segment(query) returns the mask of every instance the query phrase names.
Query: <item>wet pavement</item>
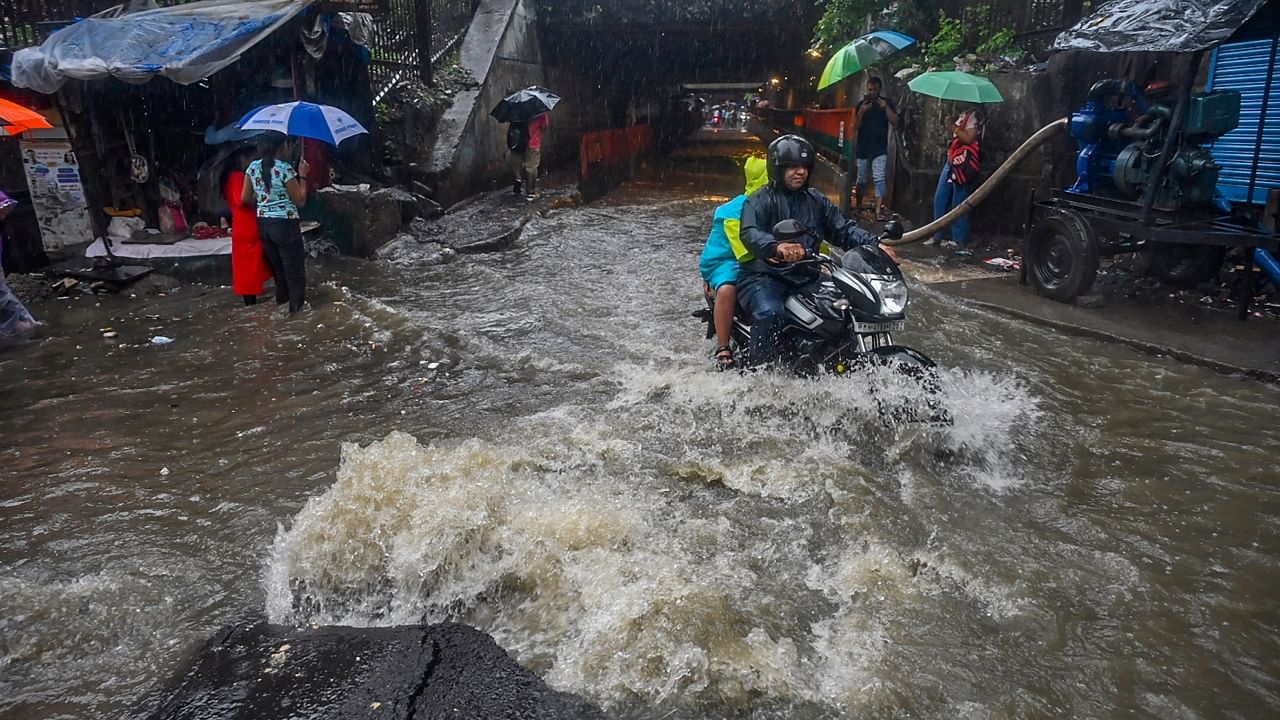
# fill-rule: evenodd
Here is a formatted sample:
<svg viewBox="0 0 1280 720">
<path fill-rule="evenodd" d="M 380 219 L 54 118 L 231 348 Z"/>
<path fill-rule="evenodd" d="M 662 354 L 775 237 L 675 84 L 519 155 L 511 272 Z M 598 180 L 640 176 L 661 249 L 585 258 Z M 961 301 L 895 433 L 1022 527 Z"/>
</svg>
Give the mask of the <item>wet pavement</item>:
<svg viewBox="0 0 1280 720">
<path fill-rule="evenodd" d="M 700 324 L 688 315 L 701 301 L 695 265 L 713 208 L 737 189 L 730 156 L 750 148 L 696 148 L 594 203 L 533 216 L 507 252 L 435 257 L 419 265 L 323 258 L 310 266 L 313 310 L 292 319 L 267 306 L 240 308 L 227 290 L 183 288 L 160 297 L 51 301 L 32 308 L 51 324 L 43 339 L 0 355 L 0 716 L 8 718 L 111 718 L 141 698 L 222 625 L 256 611 L 282 623 L 370 626 L 457 620 L 483 629 L 555 689 L 581 694 L 617 718 L 1057 717 L 1264 718 L 1280 704 L 1280 491 L 1276 487 L 1278 388 L 991 312 L 918 280 L 905 342 L 934 356 L 952 426 L 894 425 L 880 409 L 923 401 L 920 389 L 892 375 L 810 379 L 714 373 Z M 177 340 L 162 347 L 145 342 L 160 332 Z M 107 324 L 121 332 L 115 345 L 100 337 Z"/>
</svg>

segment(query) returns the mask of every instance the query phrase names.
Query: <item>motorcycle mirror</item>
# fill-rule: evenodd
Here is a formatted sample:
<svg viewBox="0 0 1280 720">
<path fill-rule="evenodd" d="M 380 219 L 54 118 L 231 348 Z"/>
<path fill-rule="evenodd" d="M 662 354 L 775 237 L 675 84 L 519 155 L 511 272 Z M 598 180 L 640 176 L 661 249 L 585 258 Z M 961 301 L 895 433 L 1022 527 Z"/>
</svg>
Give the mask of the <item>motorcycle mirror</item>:
<svg viewBox="0 0 1280 720">
<path fill-rule="evenodd" d="M 903 237 L 904 233 L 904 229 L 902 225 L 895 216 L 894 218 L 884 225 L 883 232 L 885 237 L 891 240 L 897 240 Z"/>
<path fill-rule="evenodd" d="M 776 224 L 772 229 L 772 234 L 776 240 L 785 242 L 805 235 L 809 232 L 807 227 L 802 223 L 793 219 L 784 219 Z"/>
</svg>

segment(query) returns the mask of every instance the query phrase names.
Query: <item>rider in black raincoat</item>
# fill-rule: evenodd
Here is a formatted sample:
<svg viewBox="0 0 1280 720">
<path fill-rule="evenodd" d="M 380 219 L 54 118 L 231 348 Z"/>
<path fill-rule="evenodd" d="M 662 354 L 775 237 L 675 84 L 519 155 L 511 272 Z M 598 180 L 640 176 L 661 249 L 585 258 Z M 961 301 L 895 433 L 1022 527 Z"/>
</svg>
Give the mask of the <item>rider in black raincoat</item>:
<svg viewBox="0 0 1280 720">
<path fill-rule="evenodd" d="M 749 361 L 752 365 L 776 360 L 778 337 L 785 325 L 784 301 L 795 289 L 818 279 L 817 269 L 810 266 L 792 268 L 788 265 L 818 252 L 820 243 L 825 240 L 846 249 L 861 245 L 877 244 L 877 238 L 848 219 L 820 191 L 810 188 L 808 180 L 815 163 L 814 148 L 806 139 L 794 135 L 785 135 L 773 141 L 768 148 L 768 185 L 749 196 L 742 211 L 741 240 L 755 258 L 742 265 L 738 286 L 739 303 L 750 313 L 752 326 Z M 797 220 L 812 231 L 812 235 L 781 241 L 770 233 L 774 225 L 785 219 Z"/>
</svg>

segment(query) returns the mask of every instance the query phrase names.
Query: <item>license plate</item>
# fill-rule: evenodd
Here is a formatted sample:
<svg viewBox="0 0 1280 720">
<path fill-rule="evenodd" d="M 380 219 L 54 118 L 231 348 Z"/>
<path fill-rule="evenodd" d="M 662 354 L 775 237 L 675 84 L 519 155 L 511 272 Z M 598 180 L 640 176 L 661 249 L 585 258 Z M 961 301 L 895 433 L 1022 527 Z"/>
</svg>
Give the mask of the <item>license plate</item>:
<svg viewBox="0 0 1280 720">
<path fill-rule="evenodd" d="M 905 328 L 905 320 L 894 321 L 878 323 L 854 322 L 855 333 L 879 333 L 900 331 Z"/>
</svg>

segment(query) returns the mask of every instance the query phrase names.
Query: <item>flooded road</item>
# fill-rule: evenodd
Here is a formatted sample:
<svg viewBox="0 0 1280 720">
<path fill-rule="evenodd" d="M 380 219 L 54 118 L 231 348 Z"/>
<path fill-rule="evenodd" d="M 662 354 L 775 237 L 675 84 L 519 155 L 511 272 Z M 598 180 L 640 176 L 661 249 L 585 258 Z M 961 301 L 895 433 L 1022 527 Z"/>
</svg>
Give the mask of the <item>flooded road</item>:
<svg viewBox="0 0 1280 720">
<path fill-rule="evenodd" d="M 167 676 L 221 624 L 264 611 L 276 622 L 374 625 L 454 619 L 480 627 L 556 688 L 583 694 L 619 718 L 1055 717 L 1272 718 L 1280 706 L 1280 509 L 1278 389 L 991 315 L 916 284 L 906 341 L 938 359 L 952 427 L 893 426 L 881 420 L 876 401 L 918 402 L 918 391 L 893 377 L 808 379 L 713 373 L 701 325 L 688 316 L 701 303 L 695 265 L 713 209 L 735 180 L 675 175 L 630 183 L 599 202 L 534 219 L 512 251 L 414 267 L 333 259 L 312 269 L 314 310 L 294 320 L 235 304 L 228 291 L 182 290 L 142 308 L 116 297 L 103 303 L 125 343 L 138 343 L 160 326 L 175 344 L 106 346 L 88 307 L 51 310 L 52 338 L 0 355 L 0 716 L 7 718 L 95 718 L 116 716 Z"/>
</svg>

